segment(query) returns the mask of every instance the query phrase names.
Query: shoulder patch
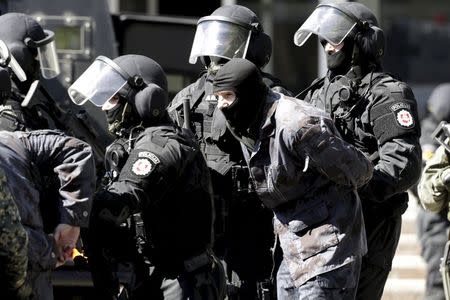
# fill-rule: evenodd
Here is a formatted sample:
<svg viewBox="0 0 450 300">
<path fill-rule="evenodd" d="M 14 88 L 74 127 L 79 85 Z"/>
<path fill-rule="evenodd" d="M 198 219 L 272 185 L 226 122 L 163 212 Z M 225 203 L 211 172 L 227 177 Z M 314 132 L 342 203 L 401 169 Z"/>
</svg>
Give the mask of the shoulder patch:
<svg viewBox="0 0 450 300">
<path fill-rule="evenodd" d="M 132 174 L 139 176 L 146 176 L 150 174 L 153 170 L 160 162 L 159 158 L 154 154 L 150 152 L 146 151 L 142 151 L 137 154 L 137 156 L 132 164 L 131 169 Z"/>
<path fill-rule="evenodd" d="M 403 102 L 397 102 L 389 107 L 391 111 L 395 114 L 395 118 L 398 125 L 403 128 L 408 129 L 412 129 L 415 125 L 415 123 L 414 118 L 411 112 L 411 108 L 409 103 Z"/>
</svg>

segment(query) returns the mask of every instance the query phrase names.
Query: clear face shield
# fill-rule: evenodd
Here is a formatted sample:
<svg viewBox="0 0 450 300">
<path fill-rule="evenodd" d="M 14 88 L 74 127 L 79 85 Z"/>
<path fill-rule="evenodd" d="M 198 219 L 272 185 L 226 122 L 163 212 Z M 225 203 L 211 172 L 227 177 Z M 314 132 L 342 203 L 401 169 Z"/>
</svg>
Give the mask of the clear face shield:
<svg viewBox="0 0 450 300">
<path fill-rule="evenodd" d="M 354 28 L 358 24 L 359 20 L 352 15 L 343 11 L 332 4 L 320 4 L 313 12 L 297 31 L 294 36 L 294 43 L 298 46 L 302 46 L 307 41 L 311 34 L 315 34 L 329 42 L 330 44 L 335 45 L 341 44 Z"/>
<path fill-rule="evenodd" d="M 40 65 L 41 72 L 42 76 L 46 79 L 50 79 L 55 77 L 59 75 L 60 71 L 56 50 L 54 38 L 54 33 L 49 30 L 44 30 L 46 37 L 39 41 L 34 41 L 30 38 L 26 38 L 24 42 L 28 46 L 37 48 Z"/>
<path fill-rule="evenodd" d="M 9 67 L 10 67 L 18 79 L 22 82 L 26 81 L 27 78 L 25 73 L 12 54 L 6 44 L 3 40 L 0 40 L 0 66 L 4 68 Z"/>
<path fill-rule="evenodd" d="M 250 25 L 244 23 L 240 24 L 234 21 L 232 22 L 227 18 L 216 17 L 205 17 L 200 19 L 198 23 L 189 59 L 190 64 L 195 64 L 199 56 L 210 56 L 228 59 L 235 58 L 245 58 L 251 35 L 252 29 Z"/>
<path fill-rule="evenodd" d="M 127 81 L 130 76 L 123 71 L 115 62 L 104 56 L 98 56 L 95 60 L 68 89 L 68 93 L 74 103 L 78 105 L 82 105 L 88 100 L 100 108 L 104 104 L 122 89 L 127 83 Z"/>
</svg>

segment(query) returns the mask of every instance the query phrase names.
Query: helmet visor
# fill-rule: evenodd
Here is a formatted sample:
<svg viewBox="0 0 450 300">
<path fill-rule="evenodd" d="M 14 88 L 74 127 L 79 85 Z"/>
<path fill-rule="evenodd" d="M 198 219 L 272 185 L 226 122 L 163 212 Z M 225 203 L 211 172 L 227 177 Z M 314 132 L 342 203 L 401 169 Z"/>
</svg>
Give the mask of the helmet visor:
<svg viewBox="0 0 450 300">
<path fill-rule="evenodd" d="M 3 40 L 0 40 L 0 66 L 3 67 L 9 66 L 18 79 L 22 82 L 26 81 L 27 78 L 25 73 L 12 54 L 6 44 Z"/>
<path fill-rule="evenodd" d="M 50 79 L 55 77 L 59 75 L 60 71 L 55 45 L 55 41 L 51 41 L 51 42 L 40 47 L 38 47 L 38 52 L 42 76 L 46 79 Z"/>
<path fill-rule="evenodd" d="M 82 105 L 89 100 L 95 105 L 100 107 L 122 89 L 127 83 L 128 77 L 121 72 L 119 66 L 107 57 L 99 56 L 95 60 L 86 70 L 68 89 L 69 95 L 74 103 L 78 105 Z"/>
<path fill-rule="evenodd" d="M 39 41 L 32 41 L 28 38 L 25 42 L 27 45 L 29 44 L 37 48 L 42 76 L 46 79 L 50 79 L 55 77 L 59 75 L 60 71 L 57 54 L 56 55 L 56 50 L 54 38 L 54 33 L 49 30 L 44 30 L 46 37 Z"/>
<path fill-rule="evenodd" d="M 332 44 L 337 45 L 343 42 L 343 41 L 357 24 L 358 20 L 333 6 L 324 4 L 326 5 L 319 5 L 297 31 L 294 36 L 294 43 L 298 46 L 302 46 L 312 34 L 315 34 Z"/>
<path fill-rule="evenodd" d="M 195 64 L 199 56 L 214 56 L 228 59 L 235 58 L 245 58 L 251 34 L 251 29 L 241 25 L 224 20 L 210 19 L 207 16 L 199 20 L 196 31 L 189 59 L 190 64 Z"/>
</svg>

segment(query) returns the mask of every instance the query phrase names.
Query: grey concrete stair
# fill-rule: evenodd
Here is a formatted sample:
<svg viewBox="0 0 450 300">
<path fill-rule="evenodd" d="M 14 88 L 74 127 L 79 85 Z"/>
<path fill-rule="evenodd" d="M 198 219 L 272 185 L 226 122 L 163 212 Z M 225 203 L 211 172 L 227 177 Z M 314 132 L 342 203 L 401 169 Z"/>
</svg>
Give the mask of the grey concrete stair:
<svg viewBox="0 0 450 300">
<path fill-rule="evenodd" d="M 420 255 L 420 246 L 417 234 L 417 224 L 416 226 L 417 213 L 419 209 L 417 200 L 410 195 L 409 206 L 402 218 L 402 231 L 396 253 L 392 264 L 392 268 L 385 286 L 382 300 L 422 300 L 425 290 L 425 286 L 426 266 L 424 261 Z"/>
<path fill-rule="evenodd" d="M 416 225 L 417 213 L 419 208 L 415 198 L 410 197 L 409 206 L 402 219 L 402 232 L 391 272 L 386 283 L 382 300 L 422 300 L 424 295 L 425 287 L 426 266 L 424 261 L 420 255 L 420 245 L 417 236 L 417 230 Z"/>
</svg>

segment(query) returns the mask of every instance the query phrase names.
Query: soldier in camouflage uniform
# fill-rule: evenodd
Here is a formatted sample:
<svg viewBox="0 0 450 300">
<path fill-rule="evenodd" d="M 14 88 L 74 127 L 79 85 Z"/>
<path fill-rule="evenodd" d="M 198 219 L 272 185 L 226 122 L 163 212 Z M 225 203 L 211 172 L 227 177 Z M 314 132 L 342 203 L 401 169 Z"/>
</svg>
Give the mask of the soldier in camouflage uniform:
<svg viewBox="0 0 450 300">
<path fill-rule="evenodd" d="M 11 299 L 27 299 L 32 290 L 29 287 L 26 283 L 27 265 L 28 261 L 27 256 L 27 251 L 28 241 L 26 232 L 21 223 L 19 213 L 9 190 L 4 172 L 0 168 L 0 289 L 2 296 Z"/>
<path fill-rule="evenodd" d="M 437 149 L 433 157 L 428 160 L 425 167 L 421 178 L 418 185 L 418 192 L 419 198 L 424 208 L 433 212 L 443 212 L 448 211 L 450 200 L 449 194 L 450 184 L 450 163 L 449 156 L 450 154 L 446 148 L 441 145 Z"/>
<path fill-rule="evenodd" d="M 243 154 L 250 170 L 256 192 L 264 204 L 274 212 L 274 229 L 279 238 L 283 252 L 283 259 L 277 275 L 277 289 L 278 299 L 353 299 L 359 275 L 361 260 L 367 249 L 361 207 L 356 190 L 371 178 L 373 166 L 363 153 L 341 139 L 328 114 L 302 101 L 270 90 L 263 82 L 257 67 L 247 60 L 234 58 L 219 70 L 213 81 L 213 90 L 218 99 L 218 105 L 227 120 L 227 126 L 240 143 Z"/>
<path fill-rule="evenodd" d="M 87 226 L 91 204 L 91 200 L 95 187 L 95 167 L 91 148 L 86 143 L 57 131 L 45 130 L 26 132 L 11 132 L 1 131 L 0 138 L 0 168 L 7 179 L 6 183 L 17 207 L 20 215 L 21 222 L 27 232 L 28 240 L 28 261 L 27 278 L 32 288 L 32 299 L 47 300 L 53 299 L 52 287 L 50 279 L 51 271 L 57 266 L 70 259 L 79 235 L 80 227 Z M 58 191 L 58 199 L 49 198 L 47 194 L 42 189 L 44 179 L 53 176 L 58 179 L 58 184 L 52 187 Z M 44 219 L 52 215 L 59 222 L 48 235 L 44 230 Z M 40 207 L 43 202 L 56 201 L 49 206 L 54 210 L 41 211 Z"/>
<path fill-rule="evenodd" d="M 426 288 L 423 300 L 445 300 L 444 290 L 442 276 L 439 270 L 442 256 L 448 237 L 448 231 L 450 227 L 450 222 L 447 217 L 448 211 L 448 207 L 444 207 L 442 210 L 437 212 L 426 209 L 420 209 L 417 217 L 418 235 L 420 239 L 421 249 L 421 254 L 427 265 Z M 423 165 L 434 156 L 436 150 L 439 145 L 437 141 L 433 138 L 433 133 L 441 121 L 450 122 L 450 83 L 444 83 L 437 86 L 433 91 L 427 101 L 427 108 L 428 114 L 421 122 L 421 128 L 422 132 L 420 140 L 422 151 Z M 421 179 L 426 180 L 430 179 L 430 166 L 428 166 L 427 171 Z M 425 196 L 424 203 L 430 202 L 430 194 L 425 190 Z"/>
</svg>

